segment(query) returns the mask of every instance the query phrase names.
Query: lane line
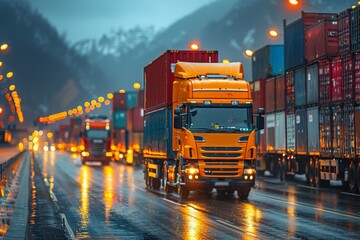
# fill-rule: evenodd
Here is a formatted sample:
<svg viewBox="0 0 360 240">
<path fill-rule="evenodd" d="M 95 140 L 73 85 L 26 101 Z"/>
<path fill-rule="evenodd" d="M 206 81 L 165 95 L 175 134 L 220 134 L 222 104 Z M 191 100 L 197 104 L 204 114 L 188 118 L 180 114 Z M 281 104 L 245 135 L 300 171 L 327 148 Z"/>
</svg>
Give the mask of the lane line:
<svg viewBox="0 0 360 240">
<path fill-rule="evenodd" d="M 360 220 L 360 216 L 344 213 L 343 213 L 336 211 L 330 210 L 323 208 L 315 207 L 311 205 L 308 204 L 291 202 L 284 200 L 272 197 L 270 197 L 260 194 L 257 193 L 256 195 L 260 197 L 284 203 L 296 206 L 309 208 L 317 211 L 324 212 L 328 213 L 345 217 L 349 218 L 358 219 Z"/>
<path fill-rule="evenodd" d="M 75 235 L 73 231 L 68 223 L 67 219 L 65 215 L 66 214 L 61 213 L 60 215 L 61 215 L 62 222 L 64 227 L 69 234 L 70 239 L 73 240 L 78 239 L 75 236 Z"/>
<path fill-rule="evenodd" d="M 181 206 L 185 206 L 182 204 L 180 204 L 176 202 L 166 199 L 167 198 L 162 198 L 163 200 L 176 205 Z"/>
<path fill-rule="evenodd" d="M 357 194 L 345 192 L 341 192 L 341 194 L 343 194 L 353 196 L 360 197 L 360 194 Z"/>
</svg>

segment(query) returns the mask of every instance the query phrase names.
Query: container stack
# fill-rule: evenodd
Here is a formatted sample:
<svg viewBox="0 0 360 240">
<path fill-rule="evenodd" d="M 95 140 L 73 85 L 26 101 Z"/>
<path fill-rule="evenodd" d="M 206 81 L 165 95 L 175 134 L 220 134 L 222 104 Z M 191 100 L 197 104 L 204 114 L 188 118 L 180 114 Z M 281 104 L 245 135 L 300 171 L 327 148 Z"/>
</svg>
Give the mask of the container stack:
<svg viewBox="0 0 360 240">
<path fill-rule="evenodd" d="M 360 95 L 360 6 L 350 9 L 346 9 L 338 14 L 328 13 L 308 13 L 302 12 L 301 18 L 290 24 L 284 24 L 284 61 L 285 69 L 284 74 L 273 77 L 262 75 L 263 79 L 255 79 L 253 83 L 255 89 L 263 92 L 253 92 L 254 103 L 264 106 L 266 114 L 265 141 L 259 149 L 267 150 L 263 152 L 264 162 L 276 162 L 276 159 L 269 158 L 269 152 L 284 151 L 283 141 L 285 137 L 287 156 L 292 155 L 290 162 L 287 162 L 287 173 L 304 174 L 307 169 L 315 164 L 320 168 L 319 172 L 330 170 L 328 174 L 321 175 L 321 179 L 350 181 L 347 174 L 352 171 L 352 166 L 360 164 L 357 158 L 360 154 Z M 283 135 L 280 129 L 276 130 L 277 125 L 284 126 L 285 135 Z M 280 106 L 276 105 L 277 99 L 283 99 L 284 105 Z M 253 77 L 254 70 L 259 68 L 258 63 L 253 60 Z M 255 81 L 264 81 L 263 87 L 255 87 L 262 86 Z M 265 101 L 258 96 L 265 96 Z M 275 164 L 270 164 L 266 163 L 267 167 Z M 281 79 L 279 83 L 274 79 Z"/>
</svg>

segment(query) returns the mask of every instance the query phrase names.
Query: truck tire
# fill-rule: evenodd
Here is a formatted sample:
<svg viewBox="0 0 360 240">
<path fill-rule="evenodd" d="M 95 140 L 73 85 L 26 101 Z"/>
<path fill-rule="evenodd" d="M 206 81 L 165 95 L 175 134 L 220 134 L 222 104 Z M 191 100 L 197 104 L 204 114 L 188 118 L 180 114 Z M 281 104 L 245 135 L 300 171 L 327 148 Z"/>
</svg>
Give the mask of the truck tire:
<svg viewBox="0 0 360 240">
<path fill-rule="evenodd" d="M 353 193 L 356 193 L 358 189 L 357 182 L 357 171 L 356 166 L 354 161 L 351 161 L 349 168 L 348 175 L 349 190 Z"/>
<path fill-rule="evenodd" d="M 330 184 L 330 180 L 322 180 L 321 177 L 320 169 L 321 171 L 320 164 L 320 160 L 318 159 L 316 159 L 315 164 L 315 184 L 317 188 L 324 187 L 328 187 Z"/>
<path fill-rule="evenodd" d="M 151 178 L 151 182 L 152 188 L 156 190 L 160 189 L 161 184 L 161 180 L 156 178 Z"/>
<path fill-rule="evenodd" d="M 313 158 L 310 158 L 308 164 L 307 163 L 308 173 L 308 181 L 310 185 L 310 186 L 314 187 L 316 186 L 315 183 L 315 162 Z"/>
<path fill-rule="evenodd" d="M 168 194 L 172 192 L 172 185 L 171 187 L 168 183 L 168 177 L 167 179 L 168 174 L 167 172 L 168 170 L 166 164 L 164 164 L 163 171 L 163 178 L 162 180 L 163 184 L 163 188 L 165 192 L 166 193 Z"/>
<path fill-rule="evenodd" d="M 247 200 L 251 189 L 250 187 L 243 187 L 245 188 L 238 189 L 237 192 L 238 196 L 240 200 Z"/>
<path fill-rule="evenodd" d="M 179 196 L 180 194 L 180 199 L 185 200 L 188 198 L 190 191 L 185 187 L 187 186 L 181 186 L 178 188 Z"/>
</svg>

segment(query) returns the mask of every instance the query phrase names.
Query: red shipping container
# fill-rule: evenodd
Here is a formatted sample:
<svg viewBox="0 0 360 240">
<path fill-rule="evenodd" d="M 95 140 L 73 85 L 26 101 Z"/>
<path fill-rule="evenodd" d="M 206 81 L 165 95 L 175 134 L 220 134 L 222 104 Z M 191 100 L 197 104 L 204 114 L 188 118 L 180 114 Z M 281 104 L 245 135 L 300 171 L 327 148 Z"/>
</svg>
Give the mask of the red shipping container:
<svg viewBox="0 0 360 240">
<path fill-rule="evenodd" d="M 290 72 L 286 72 L 285 78 L 286 84 L 286 109 L 287 113 L 294 113 L 295 103 L 295 95 L 294 76 L 294 72 L 292 71 L 288 71 Z"/>
<path fill-rule="evenodd" d="M 343 98 L 345 102 L 352 102 L 354 99 L 354 89 L 353 72 L 354 74 L 353 65 L 353 58 L 352 54 L 348 54 L 342 57 L 342 70 Z"/>
<path fill-rule="evenodd" d="M 132 109 L 133 113 L 132 112 L 133 118 L 133 131 L 136 132 L 143 132 L 143 127 L 144 119 L 143 121 L 144 113 L 143 103 L 144 99 L 144 91 L 142 90 L 138 92 L 137 97 L 137 101 L 138 105 L 136 107 Z"/>
<path fill-rule="evenodd" d="M 145 111 L 150 111 L 157 108 L 168 105 L 172 103 L 172 93 L 174 77 L 173 73 L 175 68 L 175 64 L 180 61 L 189 62 L 211 62 L 218 63 L 218 51 L 201 51 L 179 50 L 168 50 L 144 68 L 145 99 L 144 106 Z"/>
<path fill-rule="evenodd" d="M 338 41 L 337 30 L 338 28 L 336 19 L 332 20 L 326 19 L 310 27 L 306 30 L 305 37 L 306 44 L 305 45 L 305 59 L 309 62 L 322 57 L 334 55 L 338 53 Z"/>
<path fill-rule="evenodd" d="M 346 10 L 339 13 L 338 16 L 338 40 L 339 50 L 339 54 L 342 55 L 346 54 L 350 52 L 350 13 L 351 9 L 346 9 Z"/>
<path fill-rule="evenodd" d="M 285 76 L 283 75 L 281 75 L 276 77 L 276 84 L 275 89 L 276 87 L 275 94 L 275 100 L 276 104 L 275 105 L 276 111 L 284 111 L 285 109 Z"/>
<path fill-rule="evenodd" d="M 265 88 L 266 101 L 265 104 L 266 113 L 271 113 L 275 111 L 275 77 L 270 78 L 266 79 Z"/>
<path fill-rule="evenodd" d="M 327 59 L 325 60 L 320 60 L 318 64 L 319 78 L 319 100 L 321 105 L 329 105 L 331 102 L 331 93 L 332 89 L 331 78 L 331 61 Z"/>
<path fill-rule="evenodd" d="M 332 60 L 331 72 L 332 91 L 331 89 L 332 98 L 331 96 L 332 103 L 339 103 L 341 102 L 343 98 L 342 85 L 342 61 L 340 57 L 337 57 Z"/>
<path fill-rule="evenodd" d="M 266 97 L 265 92 L 265 83 L 266 79 L 262 79 L 258 80 L 251 82 L 250 86 L 251 86 L 253 102 L 254 112 L 258 111 L 257 110 L 257 109 L 262 108 L 266 111 L 265 106 L 265 101 Z"/>
<path fill-rule="evenodd" d="M 359 104 L 360 102 L 360 52 L 359 54 L 355 54 L 354 59 L 354 81 L 355 85 L 354 89 L 355 93 L 354 92 L 355 98 L 355 102 Z"/>
<path fill-rule="evenodd" d="M 124 93 L 115 92 L 113 95 L 112 104 L 112 110 L 126 110 L 126 94 Z"/>
</svg>

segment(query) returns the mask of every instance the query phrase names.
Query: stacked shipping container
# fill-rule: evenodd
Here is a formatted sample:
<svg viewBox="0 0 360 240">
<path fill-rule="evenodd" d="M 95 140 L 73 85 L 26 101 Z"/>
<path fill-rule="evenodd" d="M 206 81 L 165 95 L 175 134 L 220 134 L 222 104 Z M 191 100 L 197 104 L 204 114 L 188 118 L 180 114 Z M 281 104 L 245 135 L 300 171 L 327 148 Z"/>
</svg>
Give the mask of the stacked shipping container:
<svg viewBox="0 0 360 240">
<path fill-rule="evenodd" d="M 360 22 L 359 7 L 352 9 L 348 9 L 338 14 L 326 13 L 302 13 L 302 18 L 284 27 L 284 44 L 285 74 L 281 76 L 271 77 L 263 76 L 263 79 L 255 79 L 254 84 L 259 81 L 264 82 L 265 88 L 262 95 L 259 91 L 253 94 L 254 104 L 261 100 L 258 96 L 266 96 L 265 110 L 266 116 L 265 138 L 259 148 L 259 160 L 265 162 L 261 166 L 275 175 L 280 172 L 282 177 L 306 173 L 307 179 L 313 186 L 328 185 L 331 180 L 341 180 L 350 186 L 352 192 L 360 191 L 360 165 L 359 161 L 360 129 L 360 67 L 360 39 L 359 28 Z M 277 98 L 283 101 L 284 107 L 274 106 Z M 283 157 L 279 154 L 274 156 L 270 154 L 284 152 L 287 157 Z M 253 60 L 253 68 L 258 69 L 257 63 Z M 282 127 L 275 127 L 283 125 L 285 134 L 281 132 Z M 274 80 L 283 78 L 278 83 Z M 284 86 L 280 86 L 283 81 Z M 275 91 L 277 85 L 279 89 Z"/>
</svg>

